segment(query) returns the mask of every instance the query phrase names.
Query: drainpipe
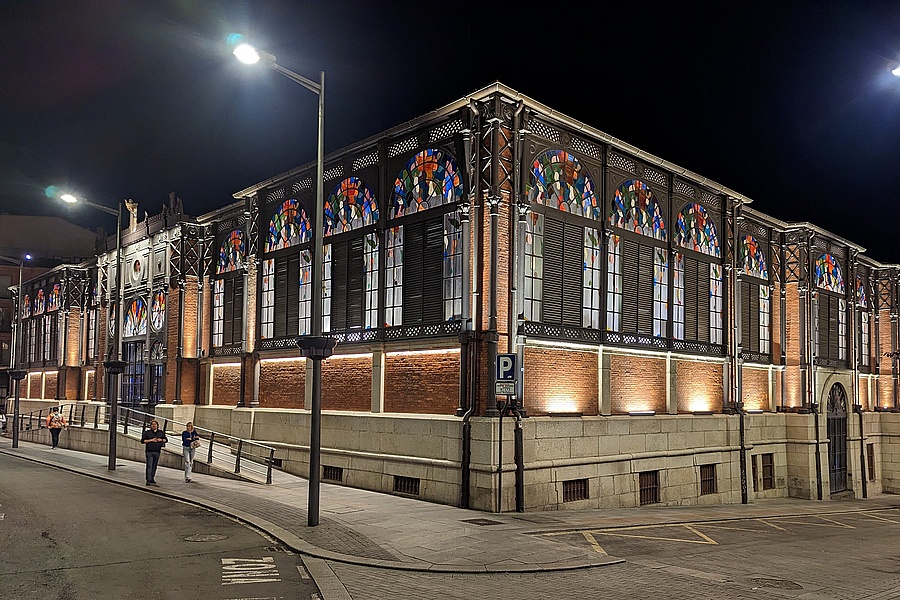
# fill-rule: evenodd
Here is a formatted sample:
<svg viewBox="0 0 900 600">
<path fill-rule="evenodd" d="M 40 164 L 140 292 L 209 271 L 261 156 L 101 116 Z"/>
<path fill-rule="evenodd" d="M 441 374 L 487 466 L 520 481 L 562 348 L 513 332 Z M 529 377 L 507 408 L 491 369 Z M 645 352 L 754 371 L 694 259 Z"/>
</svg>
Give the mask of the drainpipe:
<svg viewBox="0 0 900 600">
<path fill-rule="evenodd" d="M 865 442 L 863 422 L 862 407 L 859 397 L 859 339 L 860 333 L 857 321 L 858 317 L 858 300 L 855 283 L 857 275 L 857 251 L 851 250 L 850 279 L 852 288 L 850 304 L 851 322 L 850 348 L 853 377 L 853 411 L 859 415 L 860 448 L 860 459 L 862 490 L 863 498 L 867 498 L 866 460 L 865 455 Z"/>
<path fill-rule="evenodd" d="M 185 310 L 184 306 L 185 300 L 185 287 L 186 283 L 184 279 L 183 270 L 179 275 L 178 283 L 179 291 L 179 303 L 178 326 L 176 354 L 176 373 L 174 405 L 178 405 L 183 404 L 181 397 L 182 388 L 184 336 Z M 184 244 L 183 237 L 180 243 Z M 184 260 L 182 252 L 181 260 Z"/>
<path fill-rule="evenodd" d="M 470 219 L 470 211 L 475 204 L 478 185 L 478 170 L 472 168 L 473 160 L 473 152 L 472 141 L 477 137 L 479 112 L 474 102 L 470 102 L 470 127 L 463 134 L 465 164 L 468 174 L 468 198 L 460 205 L 461 217 L 463 264 L 463 291 L 462 320 L 463 330 L 460 334 L 460 355 L 459 406 L 456 416 L 462 416 L 461 496 L 460 503 L 461 508 L 470 508 L 471 464 L 471 418 L 475 411 L 475 392 L 469 388 L 471 377 L 469 355 L 474 345 L 470 343 L 472 331 L 472 322 L 470 310 L 470 283 L 472 274 L 469 267 L 471 229 L 474 225 Z M 477 243 L 474 258 L 477 274 L 480 254 Z"/>
<path fill-rule="evenodd" d="M 514 259 L 511 271 L 511 288 L 515 291 L 510 304 L 515 307 L 515 311 L 509 309 L 509 352 L 516 352 L 519 372 L 516 377 L 516 387 L 517 407 L 524 407 L 524 354 L 526 338 L 523 328 L 524 320 L 524 297 L 526 221 L 530 206 L 521 184 L 522 178 L 521 174 L 525 139 L 529 132 L 524 127 L 521 116 L 524 109 L 524 103 L 520 101 L 513 118 L 513 125 L 516 137 L 513 172 L 513 196 L 516 200 L 515 209 L 511 207 L 510 230 L 512 241 L 510 247 L 515 248 Z M 512 224 L 514 216 L 517 216 L 516 225 Z"/>
<path fill-rule="evenodd" d="M 516 420 L 515 423 L 514 446 L 516 470 L 515 477 L 516 512 L 523 513 L 524 509 L 524 441 L 522 415 L 517 407 L 513 405 L 512 410 Z"/>
<path fill-rule="evenodd" d="M 736 403 L 736 408 L 739 418 L 739 432 L 740 454 L 739 458 L 740 464 L 741 504 L 748 504 L 747 460 L 746 459 L 746 428 L 745 421 L 746 417 L 742 400 Z"/>
<path fill-rule="evenodd" d="M 488 346 L 488 365 L 492 367 L 495 363 L 498 352 L 498 280 L 499 241 L 498 237 L 499 217 L 499 208 L 502 200 L 500 188 L 500 146 L 501 108 L 499 98 L 494 98 L 494 113 L 489 119 L 491 127 L 491 184 L 486 198 L 489 204 L 490 215 L 489 238 L 489 290 L 488 329 L 486 333 L 486 338 Z M 489 398 L 494 396 L 495 373 L 493 368 L 490 368 L 490 386 L 488 392 Z M 485 414 L 489 416 L 497 416 L 496 410 L 488 410 Z"/>
<path fill-rule="evenodd" d="M 743 345 L 742 333 L 743 329 L 742 319 L 741 270 L 738 266 L 737 247 L 742 219 L 741 212 L 742 203 L 737 199 L 734 210 L 732 239 L 736 242 L 731 258 L 730 270 L 732 275 L 732 307 L 730 312 L 733 316 L 732 327 L 733 368 L 732 375 L 733 381 L 732 386 L 733 394 L 732 403 L 733 411 L 737 413 L 739 420 L 739 462 L 741 493 L 741 503 L 745 504 L 749 503 L 747 472 L 747 454 L 745 430 L 746 426 L 742 395 Z"/>
<path fill-rule="evenodd" d="M 779 244 L 779 250 L 782 254 L 779 261 L 781 274 L 780 281 L 780 328 L 781 350 L 780 359 L 781 367 L 780 378 L 781 382 L 780 401 L 782 412 L 784 412 L 786 403 L 786 322 L 786 312 L 787 308 L 786 303 L 786 273 L 785 262 L 783 254 L 784 244 Z"/>
<path fill-rule="evenodd" d="M 808 387 L 807 398 L 807 405 L 813 415 L 815 434 L 815 458 L 817 486 L 817 499 L 821 501 L 823 497 L 822 470 L 820 451 L 821 438 L 820 433 L 820 404 L 816 402 L 815 361 L 817 352 L 818 328 L 818 319 L 814 317 L 818 312 L 818 295 L 814 288 L 817 283 L 812 280 L 813 274 L 813 252 L 812 243 L 816 232 L 810 232 L 807 241 L 807 270 L 806 274 L 807 284 L 806 296 L 807 300 L 807 309 L 804 316 L 807 326 L 808 335 L 806 340 L 807 354 L 807 383 Z"/>
</svg>

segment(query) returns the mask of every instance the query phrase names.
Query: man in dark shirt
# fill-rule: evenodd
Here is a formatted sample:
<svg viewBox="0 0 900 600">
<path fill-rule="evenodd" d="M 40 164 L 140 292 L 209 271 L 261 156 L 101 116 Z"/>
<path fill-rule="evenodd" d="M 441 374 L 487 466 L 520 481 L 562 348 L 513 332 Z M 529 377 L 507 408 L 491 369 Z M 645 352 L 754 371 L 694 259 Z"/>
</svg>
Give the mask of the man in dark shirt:
<svg viewBox="0 0 900 600">
<path fill-rule="evenodd" d="M 164 432 L 159 429 L 159 425 L 156 420 L 152 420 L 149 429 L 143 431 L 141 443 L 145 445 L 146 465 L 146 485 L 157 485 L 155 477 L 162 447 L 168 442 L 167 438 Z"/>
</svg>

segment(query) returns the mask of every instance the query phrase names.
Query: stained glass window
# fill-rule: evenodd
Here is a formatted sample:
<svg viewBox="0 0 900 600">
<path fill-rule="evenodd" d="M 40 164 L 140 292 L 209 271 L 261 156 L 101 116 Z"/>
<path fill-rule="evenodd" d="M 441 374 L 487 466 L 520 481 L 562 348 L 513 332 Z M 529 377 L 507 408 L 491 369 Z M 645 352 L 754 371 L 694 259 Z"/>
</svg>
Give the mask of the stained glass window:
<svg viewBox="0 0 900 600">
<path fill-rule="evenodd" d="M 723 344 L 723 289 L 722 266 L 717 264 L 710 264 L 710 342 L 717 344 Z"/>
<path fill-rule="evenodd" d="M 759 288 L 759 352 L 765 354 L 769 354 L 771 350 L 770 343 L 770 291 L 768 285 L 761 285 Z"/>
<path fill-rule="evenodd" d="M 543 214 L 531 211 L 526 218 L 524 280 L 524 319 L 531 321 L 541 321 L 543 262 L 543 236 L 544 218 Z"/>
<path fill-rule="evenodd" d="M 607 329 L 611 331 L 620 331 L 621 325 L 623 285 L 621 263 L 620 236 L 611 235 L 607 253 Z"/>
<path fill-rule="evenodd" d="M 124 317 L 124 322 L 123 333 L 124 337 L 130 337 L 142 335 L 146 335 L 147 331 L 147 306 L 145 301 L 141 298 L 135 298 L 129 305 Z"/>
<path fill-rule="evenodd" d="M 585 217 L 599 220 L 603 218 L 600 203 L 596 195 L 593 182 L 577 158 L 567 152 L 560 150 L 550 150 L 537 156 L 533 161 L 530 181 L 526 191 L 531 201 Z"/>
<path fill-rule="evenodd" d="M 767 263 L 764 250 L 757 241 L 755 237 L 751 235 L 746 235 L 741 241 L 739 259 L 741 268 L 744 274 L 763 279 L 768 279 Z"/>
<path fill-rule="evenodd" d="M 44 293 L 43 289 L 39 289 L 36 293 L 34 301 L 33 315 L 40 315 L 44 313 L 46 306 L 46 302 Z"/>
<path fill-rule="evenodd" d="M 403 225 L 386 229 L 385 278 L 385 326 L 388 327 L 402 324 L 403 238 Z"/>
<path fill-rule="evenodd" d="M 312 252 L 307 250 L 300 253 L 299 303 L 299 335 L 307 335 L 311 334 L 312 285 L 311 277 L 312 269 Z"/>
<path fill-rule="evenodd" d="M 159 289 L 153 296 L 151 308 L 150 324 L 154 331 L 161 331 L 165 322 L 166 296 L 165 292 Z"/>
<path fill-rule="evenodd" d="M 374 194 L 364 181 L 356 177 L 349 177 L 340 182 L 325 201 L 324 210 L 324 218 L 325 236 L 333 235 L 374 224 L 378 219 L 378 209 Z"/>
<path fill-rule="evenodd" d="M 684 254 L 677 253 L 673 262 L 673 283 L 674 287 L 673 302 L 673 338 L 681 340 L 685 339 L 685 278 Z"/>
<path fill-rule="evenodd" d="M 221 274 L 237 270 L 243 268 L 245 252 L 245 246 L 243 234 L 242 230 L 233 230 L 223 242 L 220 248 L 216 274 Z"/>
<path fill-rule="evenodd" d="M 846 316 L 847 318 L 846 302 L 844 299 L 840 299 L 839 303 L 838 320 L 838 346 L 839 354 L 838 358 L 841 360 L 846 360 L 847 348 L 846 340 L 847 338 L 847 329 Z"/>
<path fill-rule="evenodd" d="M 324 247 L 324 261 L 323 304 L 323 332 L 331 332 L 331 315 L 333 291 L 333 277 L 332 244 L 326 244 Z"/>
<path fill-rule="evenodd" d="M 262 287 L 261 306 L 260 331 L 261 339 L 269 339 L 273 337 L 274 326 L 275 294 L 275 259 L 262 260 L 261 287 Z"/>
<path fill-rule="evenodd" d="M 582 327 L 601 329 L 601 299 L 602 277 L 602 251 L 599 232 L 592 228 L 584 228 L 584 266 L 582 293 Z"/>
<path fill-rule="evenodd" d="M 378 258 L 379 252 L 377 235 L 373 233 L 365 237 L 363 245 L 363 255 L 365 266 L 365 319 L 364 328 L 369 329 L 378 327 L 377 313 L 378 301 Z"/>
<path fill-rule="evenodd" d="M 443 285 L 444 319 L 449 320 L 459 319 L 462 315 L 463 293 L 461 227 L 459 211 L 444 214 L 444 241 L 443 264 Z"/>
<path fill-rule="evenodd" d="M 653 288 L 654 292 L 653 311 L 653 335 L 656 337 L 665 337 L 667 333 L 668 305 L 668 263 L 666 255 L 666 250 L 662 248 L 655 248 L 654 259 L 654 283 Z"/>
<path fill-rule="evenodd" d="M 869 366 L 870 346 L 870 330 L 869 313 L 864 311 L 860 313 L 860 335 L 861 339 L 860 352 L 861 365 L 865 366 Z"/>
<path fill-rule="evenodd" d="M 392 219 L 442 205 L 458 201 L 463 195 L 462 180 L 455 161 L 451 156 L 440 150 L 434 149 L 427 149 L 416 154 L 407 164 L 395 181 L 389 215 Z"/>
<path fill-rule="evenodd" d="M 48 300 L 48 311 L 58 311 L 61 307 L 61 285 L 58 283 L 54 284 L 49 295 Z"/>
<path fill-rule="evenodd" d="M 21 318 L 28 318 L 31 316 L 32 304 L 30 296 L 31 295 L 25 294 L 22 299 L 22 303 Z"/>
<path fill-rule="evenodd" d="M 108 305 L 107 320 L 107 324 L 109 336 L 114 336 L 116 329 L 116 325 L 118 317 L 117 312 L 117 308 L 115 303 L 111 303 Z"/>
<path fill-rule="evenodd" d="M 817 287 L 830 291 L 842 294 L 844 293 L 844 282 L 840 266 L 836 259 L 831 254 L 825 253 L 816 260 L 814 268 Z"/>
<path fill-rule="evenodd" d="M 666 227 L 660 206 L 649 187 L 644 182 L 637 180 L 628 180 L 618 187 L 614 195 L 610 220 L 611 225 L 663 241 L 667 239 Z"/>
<path fill-rule="evenodd" d="M 868 307 L 866 288 L 863 278 L 857 275 L 856 278 L 856 296 L 858 305 L 862 307 Z"/>
<path fill-rule="evenodd" d="M 270 252 L 297 245 L 311 240 L 311 230 L 309 217 L 304 207 L 295 199 L 287 199 L 283 203 L 269 221 L 269 231 L 264 252 Z"/>
<path fill-rule="evenodd" d="M 720 257 L 720 250 L 715 223 L 702 205 L 695 203 L 687 205 L 679 214 L 676 224 L 675 241 L 679 246 L 716 257 Z"/>
<path fill-rule="evenodd" d="M 212 341 L 214 347 L 219 347 L 223 345 L 224 302 L 224 280 L 215 280 L 213 283 L 213 298 L 212 333 Z"/>
</svg>

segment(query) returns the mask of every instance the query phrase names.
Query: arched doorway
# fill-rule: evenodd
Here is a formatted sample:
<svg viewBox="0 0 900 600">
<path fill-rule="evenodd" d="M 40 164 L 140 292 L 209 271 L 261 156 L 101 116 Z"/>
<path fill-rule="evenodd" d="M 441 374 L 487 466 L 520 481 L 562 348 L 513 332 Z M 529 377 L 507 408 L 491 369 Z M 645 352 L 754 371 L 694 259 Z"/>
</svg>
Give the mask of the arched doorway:
<svg viewBox="0 0 900 600">
<path fill-rule="evenodd" d="M 828 451 L 829 474 L 830 480 L 830 490 L 832 494 L 847 490 L 847 397 L 843 386 L 836 382 L 831 388 L 828 395 L 827 410 L 827 433 L 829 442 Z"/>
</svg>

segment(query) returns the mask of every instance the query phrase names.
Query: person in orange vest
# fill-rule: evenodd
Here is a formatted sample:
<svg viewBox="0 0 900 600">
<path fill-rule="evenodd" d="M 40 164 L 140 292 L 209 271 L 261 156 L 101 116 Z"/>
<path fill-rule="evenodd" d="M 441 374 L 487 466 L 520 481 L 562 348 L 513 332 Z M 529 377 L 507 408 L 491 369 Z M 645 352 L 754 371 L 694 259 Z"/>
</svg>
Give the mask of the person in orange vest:
<svg viewBox="0 0 900 600">
<path fill-rule="evenodd" d="M 50 431 L 52 439 L 52 449 L 58 448 L 59 440 L 59 436 L 62 429 L 67 427 L 67 422 L 63 414 L 60 412 L 58 407 L 55 407 L 46 418 L 46 424 Z"/>
</svg>

